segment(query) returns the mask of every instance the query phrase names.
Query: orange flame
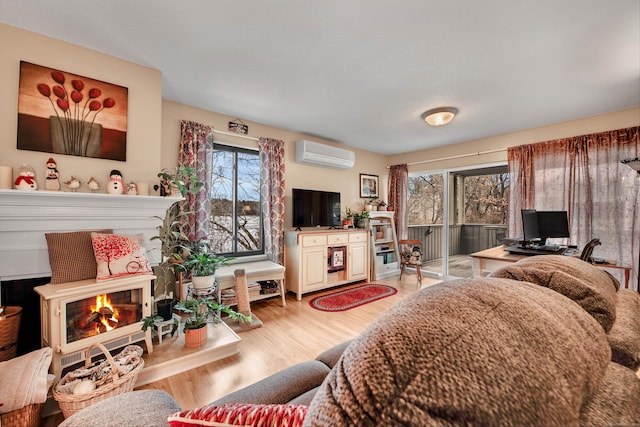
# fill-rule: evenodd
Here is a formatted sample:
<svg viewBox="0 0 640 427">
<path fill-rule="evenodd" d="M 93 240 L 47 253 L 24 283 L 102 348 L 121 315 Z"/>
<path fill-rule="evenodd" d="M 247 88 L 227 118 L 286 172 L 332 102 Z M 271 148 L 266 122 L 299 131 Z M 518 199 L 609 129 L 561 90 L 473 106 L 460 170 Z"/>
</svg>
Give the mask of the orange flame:
<svg viewBox="0 0 640 427">
<path fill-rule="evenodd" d="M 102 325 L 106 328 L 106 331 L 111 331 L 117 327 L 119 313 L 113 306 L 107 295 L 97 295 L 95 305 L 91 307 L 91 311 L 94 312 L 103 313 L 102 308 L 108 308 L 113 314 L 111 317 L 107 318 L 107 316 L 101 316 L 100 321 Z M 100 325 L 96 325 L 96 330 L 99 334 L 101 331 Z M 110 325 L 115 324 L 114 327 Z"/>
</svg>

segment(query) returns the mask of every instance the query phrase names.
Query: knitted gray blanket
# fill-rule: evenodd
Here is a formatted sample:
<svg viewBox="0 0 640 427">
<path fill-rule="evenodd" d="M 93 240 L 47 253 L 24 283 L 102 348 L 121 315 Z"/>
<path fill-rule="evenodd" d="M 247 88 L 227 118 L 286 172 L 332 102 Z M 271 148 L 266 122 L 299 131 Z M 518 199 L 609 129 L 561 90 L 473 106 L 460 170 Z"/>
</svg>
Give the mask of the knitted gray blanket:
<svg viewBox="0 0 640 427">
<path fill-rule="evenodd" d="M 581 409 L 592 396 L 604 377 L 610 360 L 610 350 L 602 327 L 576 303 L 544 287 L 507 279 L 479 278 L 449 281 L 422 290 L 400 302 L 369 326 L 346 350 L 313 399 L 305 420 L 305 426 L 431 426 L 486 426 L 493 425 L 538 426 L 570 426 L 579 424 Z"/>
</svg>

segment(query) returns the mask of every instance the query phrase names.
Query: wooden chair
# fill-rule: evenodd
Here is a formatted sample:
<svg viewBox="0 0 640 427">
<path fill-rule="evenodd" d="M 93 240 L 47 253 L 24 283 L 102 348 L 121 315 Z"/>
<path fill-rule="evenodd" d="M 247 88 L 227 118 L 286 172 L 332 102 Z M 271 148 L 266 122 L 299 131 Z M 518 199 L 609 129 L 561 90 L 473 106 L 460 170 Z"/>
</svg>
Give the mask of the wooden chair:
<svg viewBox="0 0 640 427">
<path fill-rule="evenodd" d="M 400 274 L 400 279 L 401 279 L 406 267 L 414 268 L 416 272 L 417 277 L 420 284 L 422 283 L 421 265 L 422 259 L 422 251 L 421 247 L 422 243 L 420 240 L 400 240 L 398 241 L 400 252 L 400 261 L 401 265 Z"/>
</svg>

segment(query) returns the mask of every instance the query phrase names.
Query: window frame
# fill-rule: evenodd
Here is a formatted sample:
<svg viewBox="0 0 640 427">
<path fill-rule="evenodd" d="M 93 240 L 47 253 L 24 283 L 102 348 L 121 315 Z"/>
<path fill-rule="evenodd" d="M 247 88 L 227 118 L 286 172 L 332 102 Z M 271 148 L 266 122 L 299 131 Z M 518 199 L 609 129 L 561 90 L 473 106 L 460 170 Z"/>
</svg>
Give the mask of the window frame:
<svg viewBox="0 0 640 427">
<path fill-rule="evenodd" d="M 232 228 L 234 231 L 232 238 L 232 252 L 220 252 L 219 254 L 228 257 L 247 259 L 249 257 L 258 257 L 265 256 L 264 225 L 264 218 L 262 206 L 262 195 L 260 189 L 262 184 L 261 173 L 259 173 L 258 192 L 259 198 L 258 202 L 260 207 L 259 224 L 260 250 L 246 251 L 238 252 L 238 235 L 237 231 L 238 217 L 238 176 L 237 172 L 238 168 L 238 154 L 241 153 L 255 155 L 259 158 L 259 153 L 257 149 L 216 142 L 214 141 L 211 154 L 212 160 L 216 151 L 221 151 L 228 152 L 233 154 L 232 201 L 232 210 L 235 214 L 232 218 Z M 212 186 L 211 180 L 213 171 L 208 171 L 209 186 L 210 190 Z M 213 234 L 214 230 L 209 225 L 209 232 Z M 211 192 L 209 191 L 209 199 L 211 202 Z"/>
</svg>

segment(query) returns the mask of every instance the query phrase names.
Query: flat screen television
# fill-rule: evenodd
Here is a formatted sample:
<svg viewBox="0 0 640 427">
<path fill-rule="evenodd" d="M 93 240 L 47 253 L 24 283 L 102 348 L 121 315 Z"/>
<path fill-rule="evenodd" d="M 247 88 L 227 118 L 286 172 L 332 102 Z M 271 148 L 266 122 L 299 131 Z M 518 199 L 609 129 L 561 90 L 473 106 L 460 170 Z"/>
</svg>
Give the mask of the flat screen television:
<svg viewBox="0 0 640 427">
<path fill-rule="evenodd" d="M 292 189 L 292 209 L 293 213 L 292 224 L 294 228 L 307 227 L 320 227 L 324 226 L 333 227 L 339 227 L 341 223 L 340 193 L 316 190 L 296 189 Z"/>
</svg>

